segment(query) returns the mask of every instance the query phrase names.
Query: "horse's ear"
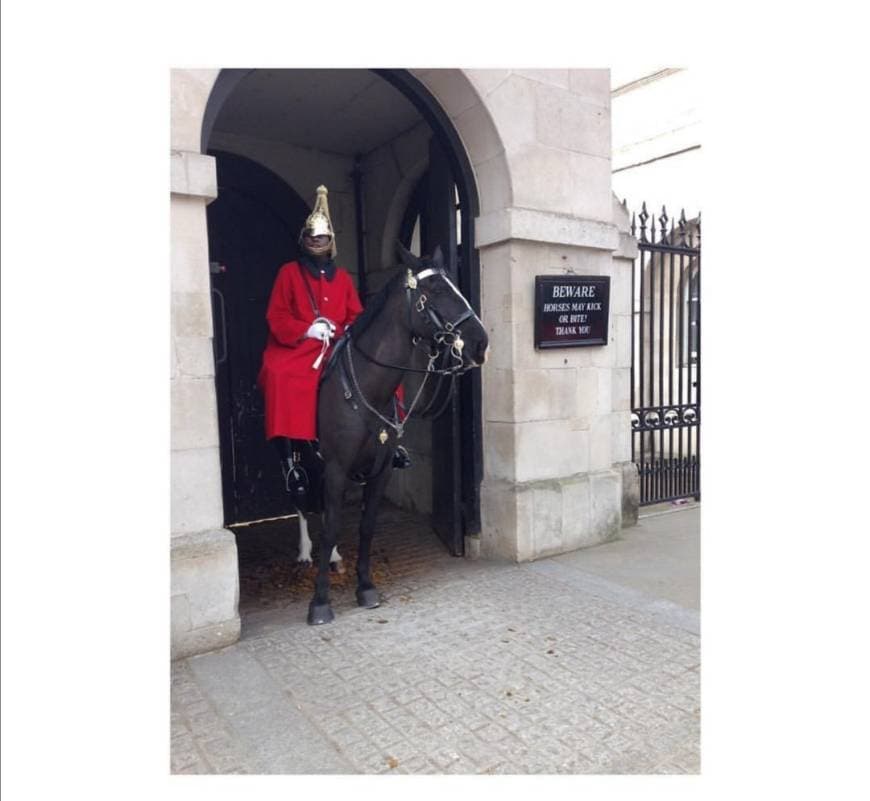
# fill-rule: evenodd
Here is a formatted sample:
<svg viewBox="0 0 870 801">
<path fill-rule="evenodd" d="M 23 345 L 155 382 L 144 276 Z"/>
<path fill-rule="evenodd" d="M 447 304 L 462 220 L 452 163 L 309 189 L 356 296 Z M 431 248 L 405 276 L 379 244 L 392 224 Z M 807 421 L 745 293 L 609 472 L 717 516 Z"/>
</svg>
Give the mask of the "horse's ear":
<svg viewBox="0 0 870 801">
<path fill-rule="evenodd" d="M 443 254 L 440 245 L 437 245 L 433 253 L 432 257 L 432 261 L 435 267 L 439 269 L 443 269 L 444 265 Z"/>
<path fill-rule="evenodd" d="M 415 269 L 419 266 L 419 262 L 402 244 L 398 239 L 396 242 L 396 251 L 402 263 L 408 268 Z"/>
</svg>

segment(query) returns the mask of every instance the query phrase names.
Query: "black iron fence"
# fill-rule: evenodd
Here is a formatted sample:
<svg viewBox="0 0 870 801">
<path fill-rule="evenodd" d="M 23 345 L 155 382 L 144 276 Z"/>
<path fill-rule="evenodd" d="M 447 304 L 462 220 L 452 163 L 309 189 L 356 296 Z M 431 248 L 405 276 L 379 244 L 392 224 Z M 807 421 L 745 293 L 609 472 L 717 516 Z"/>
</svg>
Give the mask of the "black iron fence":
<svg viewBox="0 0 870 801">
<path fill-rule="evenodd" d="M 689 497 L 700 498 L 701 348 L 701 236 L 700 215 L 687 221 L 684 210 L 678 219 L 670 218 L 664 208 L 658 218 L 652 218 L 644 203 L 641 212 L 632 215 L 632 235 L 637 239 L 639 251 L 632 277 L 633 313 L 631 391 L 632 459 L 639 471 L 641 505 Z"/>
</svg>

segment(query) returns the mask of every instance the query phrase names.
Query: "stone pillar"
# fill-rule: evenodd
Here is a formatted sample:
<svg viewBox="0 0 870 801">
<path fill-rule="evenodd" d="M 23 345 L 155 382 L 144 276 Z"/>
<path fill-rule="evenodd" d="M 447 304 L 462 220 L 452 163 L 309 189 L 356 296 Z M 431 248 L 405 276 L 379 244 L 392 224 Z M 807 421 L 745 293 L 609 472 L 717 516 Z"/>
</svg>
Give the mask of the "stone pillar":
<svg viewBox="0 0 870 801">
<path fill-rule="evenodd" d="M 622 525 L 630 455 L 631 262 L 616 219 L 610 181 L 610 90 L 607 70 L 518 70 L 501 79 L 484 98 L 500 136 L 511 180 L 509 202 L 500 207 L 482 200 L 476 231 L 481 267 L 482 316 L 491 334 L 491 356 L 483 371 L 484 451 L 480 556 L 525 561 L 604 542 L 617 536 Z M 611 277 L 610 319 L 607 345 L 537 351 L 534 346 L 534 276 L 571 274 Z"/>
<path fill-rule="evenodd" d="M 206 204 L 218 195 L 214 158 L 198 153 L 198 124 L 212 78 L 203 71 L 173 71 L 173 87 L 171 173 L 171 353 L 170 376 L 171 425 L 171 652 L 174 659 L 234 643 L 239 637 L 237 554 L 234 535 L 223 527 L 223 514 L 208 256 Z"/>
<path fill-rule="evenodd" d="M 626 441 L 621 441 L 614 458 L 621 458 L 622 480 L 622 527 L 637 525 L 640 500 L 640 489 L 639 476 L 636 465 L 631 461 L 631 433 L 630 428 L 631 400 L 631 354 L 629 350 L 629 367 L 618 371 L 615 377 L 614 412 L 628 416 L 620 422 L 620 431 L 625 433 Z M 629 295 L 629 325 L 631 325 L 634 301 L 631 295 L 631 278 L 638 252 L 637 241 L 630 235 L 630 219 L 628 211 L 613 197 L 613 211 L 614 221 L 619 232 L 619 246 L 613 254 L 614 269 L 628 279 Z M 629 340 L 632 334 L 629 327 Z"/>
</svg>

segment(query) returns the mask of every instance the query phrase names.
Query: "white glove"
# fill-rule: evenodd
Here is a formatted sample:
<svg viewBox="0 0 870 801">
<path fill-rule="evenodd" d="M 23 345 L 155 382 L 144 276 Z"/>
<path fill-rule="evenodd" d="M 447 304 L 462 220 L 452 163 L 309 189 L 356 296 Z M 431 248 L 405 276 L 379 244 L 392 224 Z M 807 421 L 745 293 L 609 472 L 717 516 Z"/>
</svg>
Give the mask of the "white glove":
<svg viewBox="0 0 870 801">
<path fill-rule="evenodd" d="M 333 335 L 333 331 L 330 330 L 330 326 L 326 322 L 318 321 L 311 325 L 306 333 L 306 337 L 315 339 L 321 341 L 328 341 Z"/>
</svg>

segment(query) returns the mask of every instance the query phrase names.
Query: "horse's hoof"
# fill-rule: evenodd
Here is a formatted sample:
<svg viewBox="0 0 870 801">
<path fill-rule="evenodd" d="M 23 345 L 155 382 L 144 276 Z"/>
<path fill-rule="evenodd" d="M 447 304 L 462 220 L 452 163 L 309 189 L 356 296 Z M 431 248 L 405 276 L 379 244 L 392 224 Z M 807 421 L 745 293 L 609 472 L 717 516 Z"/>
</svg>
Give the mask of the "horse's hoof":
<svg viewBox="0 0 870 801">
<path fill-rule="evenodd" d="M 380 607 L 380 597 L 378 591 L 374 588 L 357 590 L 356 595 L 359 606 L 370 609 Z"/>
<path fill-rule="evenodd" d="M 329 623 L 333 621 L 335 616 L 333 611 L 328 603 L 319 605 L 312 602 L 309 606 L 307 621 L 308 625 L 320 625 Z"/>
<path fill-rule="evenodd" d="M 297 558 L 297 565 L 306 568 L 311 567 L 313 563 L 310 558 Z"/>
<path fill-rule="evenodd" d="M 345 574 L 346 570 L 342 561 L 336 562 L 330 562 L 330 570 L 334 573 L 341 574 Z"/>
</svg>

